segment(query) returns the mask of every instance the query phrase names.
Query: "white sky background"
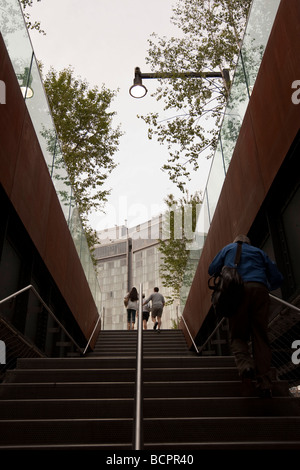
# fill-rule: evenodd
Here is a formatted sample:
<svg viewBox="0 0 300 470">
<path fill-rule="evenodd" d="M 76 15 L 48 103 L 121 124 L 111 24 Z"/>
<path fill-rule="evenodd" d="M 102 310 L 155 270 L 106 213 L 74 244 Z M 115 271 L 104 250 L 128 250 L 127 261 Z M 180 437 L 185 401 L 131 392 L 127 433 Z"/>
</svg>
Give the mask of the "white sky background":
<svg viewBox="0 0 300 470">
<path fill-rule="evenodd" d="M 87 80 L 91 87 L 96 85 L 119 91 L 112 105 L 112 110 L 117 112 L 115 122 L 120 124 L 124 134 L 120 140 L 119 150 L 113 158 L 119 165 L 108 178 L 105 188 L 111 188 L 111 194 L 105 207 L 105 213 L 97 212 L 91 216 L 90 223 L 96 231 L 126 223 L 130 227 L 145 222 L 165 209 L 164 198 L 171 193 L 178 197 L 183 195 L 161 169 L 168 156 L 167 146 L 160 145 L 154 140 L 149 140 L 147 136 L 147 126 L 137 115 L 145 115 L 150 112 L 160 111 L 160 120 L 175 114 L 171 111 L 163 112 L 161 103 L 157 103 L 151 94 L 159 83 L 155 80 L 145 80 L 144 84 L 148 89 L 148 94 L 142 99 L 135 99 L 130 96 L 128 90 L 133 83 L 134 69 L 138 65 L 142 72 L 151 72 L 145 61 L 148 48 L 148 40 L 153 32 L 168 37 L 180 35 L 180 31 L 171 24 L 172 8 L 176 0 L 78 0 L 42 0 L 28 9 L 32 19 L 40 21 L 42 29 L 46 32 L 45 36 L 36 32 L 30 32 L 36 58 L 44 64 L 44 74 L 52 66 L 58 71 L 70 65 L 74 68 L 75 75 Z M 211 161 L 201 158 L 200 170 L 192 175 L 192 180 L 188 186 L 190 194 L 200 190 L 204 190 Z"/>
</svg>

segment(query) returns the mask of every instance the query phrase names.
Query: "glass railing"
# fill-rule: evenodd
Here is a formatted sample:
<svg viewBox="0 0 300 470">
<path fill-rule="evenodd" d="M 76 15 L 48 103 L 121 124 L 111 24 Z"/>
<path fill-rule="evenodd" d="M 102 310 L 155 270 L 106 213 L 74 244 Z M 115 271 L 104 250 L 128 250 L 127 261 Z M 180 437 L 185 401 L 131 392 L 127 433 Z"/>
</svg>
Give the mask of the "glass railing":
<svg viewBox="0 0 300 470">
<path fill-rule="evenodd" d="M 185 279 L 181 291 L 181 312 L 183 310 L 205 241 L 214 213 L 239 134 L 253 88 L 280 2 L 280 0 L 253 0 L 238 60 L 233 79 L 229 97 L 226 106 L 219 134 L 217 146 L 211 165 L 203 197 L 203 201 L 198 218 L 195 240 L 200 240 L 198 244 L 193 241 L 187 266 Z"/>
<path fill-rule="evenodd" d="M 46 163 L 62 209 L 75 245 L 94 299 L 99 312 L 101 312 L 101 293 L 99 284 L 88 246 L 84 229 L 72 194 L 72 190 L 64 160 L 60 143 L 54 123 L 41 77 L 37 60 L 34 53 L 21 8 L 18 0 L 1 0 L 0 15 L 0 30 L 7 48 L 13 67 L 17 77 Z"/>
</svg>

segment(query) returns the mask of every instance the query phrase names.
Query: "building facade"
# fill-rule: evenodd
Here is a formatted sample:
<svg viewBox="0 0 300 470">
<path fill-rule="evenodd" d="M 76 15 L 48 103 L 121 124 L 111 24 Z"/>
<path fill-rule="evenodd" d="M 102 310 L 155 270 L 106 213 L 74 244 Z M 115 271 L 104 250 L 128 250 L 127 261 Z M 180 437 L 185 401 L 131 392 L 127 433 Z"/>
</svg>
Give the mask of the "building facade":
<svg viewBox="0 0 300 470">
<path fill-rule="evenodd" d="M 163 217 L 159 216 L 144 223 L 129 229 L 123 226 L 97 233 L 101 243 L 95 247 L 94 255 L 97 261 L 98 275 L 101 288 L 103 303 L 103 321 L 105 329 L 127 329 L 127 318 L 123 300 L 127 292 L 134 286 L 138 289 L 141 284 L 146 297 L 152 293 L 154 287 L 158 287 L 163 295 L 171 298 L 171 303 L 164 308 L 162 320 L 162 328 L 169 329 L 178 323 L 180 315 L 180 301 L 172 298 L 172 289 L 164 287 L 160 273 L 160 268 L 162 261 L 162 255 L 159 250 L 159 241 L 163 236 Z M 152 320 L 148 320 L 148 327 L 153 328 Z"/>
</svg>

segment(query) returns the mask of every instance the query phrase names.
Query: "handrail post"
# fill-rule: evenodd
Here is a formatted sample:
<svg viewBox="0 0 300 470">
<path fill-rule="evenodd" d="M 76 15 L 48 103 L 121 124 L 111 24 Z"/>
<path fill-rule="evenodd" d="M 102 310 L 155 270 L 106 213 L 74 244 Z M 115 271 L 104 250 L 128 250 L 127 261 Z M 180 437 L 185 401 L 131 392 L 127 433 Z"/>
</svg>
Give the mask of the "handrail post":
<svg viewBox="0 0 300 470">
<path fill-rule="evenodd" d="M 135 392 L 134 429 L 134 450 L 142 450 L 143 444 L 143 388 L 143 380 L 142 376 L 143 368 L 143 319 L 142 315 L 143 309 L 142 310 L 143 294 L 143 287 L 140 283 L 139 294 L 139 307 L 138 316 L 137 347 L 136 380 L 135 388 Z"/>
</svg>

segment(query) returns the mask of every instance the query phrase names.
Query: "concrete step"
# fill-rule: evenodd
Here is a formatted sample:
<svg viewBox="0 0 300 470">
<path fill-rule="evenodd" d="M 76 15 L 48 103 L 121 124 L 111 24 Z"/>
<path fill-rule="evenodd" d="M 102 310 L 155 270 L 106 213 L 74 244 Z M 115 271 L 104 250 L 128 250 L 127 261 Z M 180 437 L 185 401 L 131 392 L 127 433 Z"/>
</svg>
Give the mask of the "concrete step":
<svg viewBox="0 0 300 470">
<path fill-rule="evenodd" d="M 202 418 L 195 417 L 185 418 L 153 418 L 144 420 L 144 436 L 145 442 L 166 442 L 170 443 L 191 442 L 199 443 L 204 442 L 212 444 L 218 442 L 272 442 L 296 441 L 300 442 L 300 417 L 286 416 L 288 417 L 230 417 L 226 417 Z"/>
<path fill-rule="evenodd" d="M 161 330 L 159 333 L 154 330 L 143 331 L 143 349 L 144 355 L 150 355 L 155 354 L 163 355 L 167 354 L 171 355 L 178 354 L 193 354 L 189 350 L 184 336 L 181 330 Z M 104 331 L 99 333 L 99 337 L 91 354 L 96 355 L 100 355 L 104 354 L 109 355 L 132 354 L 136 354 L 137 335 L 137 331 Z"/>
<path fill-rule="evenodd" d="M 0 430 L 1 440 L 0 447 L 12 445 L 15 446 L 58 445 L 62 446 L 78 444 L 116 444 L 120 442 L 127 445 L 132 443 L 132 418 L 98 419 L 58 419 L 36 420 L 0 420 Z"/>
<path fill-rule="evenodd" d="M 29 369 L 7 371 L 4 383 L 22 383 L 35 382 L 39 383 L 48 382 L 102 382 L 107 381 L 112 382 L 115 380 L 119 382 L 124 381 L 134 381 L 136 377 L 136 368 L 125 368 L 111 369 L 105 368 L 103 369 Z M 143 380 L 147 382 L 153 381 L 157 382 L 162 381 L 190 381 L 197 380 L 202 381 L 215 380 L 217 376 L 219 381 L 238 380 L 239 378 L 236 368 L 220 368 L 216 369 L 202 368 L 174 368 L 144 368 L 143 373 Z"/>
<path fill-rule="evenodd" d="M 26 399 L 30 398 L 34 399 L 49 398 L 122 398 L 129 398 L 134 396 L 135 385 L 134 381 L 128 381 L 118 382 L 115 381 L 111 382 L 85 382 L 83 387 L 83 382 L 60 382 L 28 383 L 2 383 L 0 389 L 0 399 Z M 185 398 L 194 397 L 238 397 L 243 396 L 243 390 L 240 381 L 225 381 L 221 382 L 217 381 L 154 381 L 150 382 L 144 382 L 143 392 L 144 398 L 175 397 Z M 273 396 L 288 396 L 288 387 L 287 383 L 282 381 L 274 383 Z M 255 390 L 247 391 L 247 396 L 255 396 Z"/>
<path fill-rule="evenodd" d="M 136 357 L 123 357 L 125 356 L 112 357 L 104 356 L 99 358 L 89 354 L 87 357 L 73 358 L 28 358 L 18 359 L 17 364 L 17 369 L 32 369 L 36 368 L 41 369 L 74 369 L 78 368 L 83 369 L 87 368 L 91 369 L 98 368 L 118 368 L 123 367 L 132 368 L 136 368 Z M 235 364 L 232 356 L 225 356 L 216 358 L 210 357 L 199 357 L 194 354 L 190 356 L 179 355 L 175 357 L 173 356 L 166 356 L 162 357 L 158 355 L 147 357 L 142 361 L 145 368 L 168 368 L 172 367 L 185 368 L 211 368 L 234 367 Z"/>
<path fill-rule="evenodd" d="M 144 423 L 144 437 L 147 444 L 155 443 L 174 444 L 191 443 L 195 445 L 206 443 L 213 447 L 219 443 L 223 444 L 236 442 L 252 444 L 261 443 L 271 443 L 300 442 L 300 417 L 246 417 L 184 418 L 145 418 Z M 124 418 L 120 419 L 73 419 L 25 420 L 4 420 L 0 421 L 1 446 L 12 445 L 16 446 L 35 445 L 72 445 L 77 444 L 81 445 L 102 444 L 129 444 L 132 439 L 132 419 Z"/>
<path fill-rule="evenodd" d="M 300 444 L 300 407 L 298 399 L 288 396 L 288 382 L 275 380 L 272 400 L 262 400 L 256 396 L 254 386 L 244 388 L 238 376 L 233 357 L 212 357 L 198 356 L 187 348 L 181 331 L 163 331 L 159 334 L 153 331 L 143 332 L 145 357 L 143 361 L 143 408 L 144 448 L 148 450 L 229 449 L 298 449 Z M 67 449 L 132 450 L 132 442 L 136 365 L 136 332 L 111 332 L 101 332 L 95 350 L 85 357 L 63 358 L 19 359 L 15 370 L 7 373 L 4 381 L 0 386 L 0 450 L 15 449 Z"/>
<path fill-rule="evenodd" d="M 298 398 L 280 397 L 275 397 L 271 400 L 263 400 L 256 397 L 212 397 L 168 398 L 149 398 L 144 399 L 143 408 L 143 418 L 154 418 L 158 416 L 162 418 L 189 417 L 224 417 L 229 416 L 233 417 L 294 416 L 300 416 L 300 404 Z M 73 419 L 96 418 L 108 419 L 113 418 L 132 418 L 134 406 L 134 398 L 111 398 L 53 399 L 14 399 L 0 400 L 0 420 L 47 419 L 62 419 L 66 418 Z"/>
<path fill-rule="evenodd" d="M 134 398 L 106 398 L 102 399 L 94 398 L 73 399 L 69 398 L 59 399 L 52 398 L 38 399 L 20 399 L 0 400 L 0 420 L 45 419 L 73 419 L 104 418 L 102 419 L 121 418 L 132 418 L 134 407 Z"/>
<path fill-rule="evenodd" d="M 66 382 L 56 383 L 51 382 L 47 383 L 22 383 L 24 384 L 5 383 L 1 384 L 0 391 L 0 400 L 5 399 L 46 399 L 68 398 L 73 399 L 92 398 L 134 398 L 135 384 L 134 382 L 118 382 L 114 381 L 112 382 L 90 382 L 92 383 L 74 382 L 70 383 Z"/>
<path fill-rule="evenodd" d="M 93 355 L 98 357 L 105 356 L 121 356 L 119 355 L 127 356 L 131 356 L 136 357 L 136 347 L 128 348 L 107 348 L 103 347 L 105 348 L 100 348 L 94 351 Z M 165 348 L 153 347 L 152 349 L 144 350 L 144 357 L 147 357 L 155 355 L 166 356 L 172 356 L 170 355 L 176 356 L 179 354 L 189 356 L 193 355 L 193 353 L 188 351 L 181 350 L 177 348 L 172 350 L 170 347 Z"/>
</svg>

